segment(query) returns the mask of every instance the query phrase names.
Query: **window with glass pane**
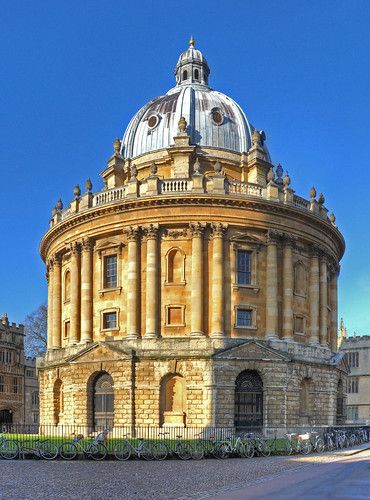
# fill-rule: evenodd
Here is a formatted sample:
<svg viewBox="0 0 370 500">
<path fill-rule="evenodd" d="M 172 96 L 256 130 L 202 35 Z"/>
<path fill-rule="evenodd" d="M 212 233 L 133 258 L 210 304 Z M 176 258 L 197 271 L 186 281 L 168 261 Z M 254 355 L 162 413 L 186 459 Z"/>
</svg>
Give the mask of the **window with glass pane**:
<svg viewBox="0 0 370 500">
<path fill-rule="evenodd" d="M 117 314 L 118 313 L 114 312 L 103 313 L 103 329 L 112 329 L 117 327 Z"/>
<path fill-rule="evenodd" d="M 252 311 L 247 309 L 238 309 L 237 312 L 236 325 L 242 327 L 248 327 L 252 326 Z"/>
<path fill-rule="evenodd" d="M 115 255 L 109 255 L 111 256 L 106 256 L 104 259 L 104 287 L 107 288 L 113 288 L 117 287 L 117 256 Z"/>
<path fill-rule="evenodd" d="M 0 392 L 4 392 L 4 376 L 2 375 L 0 375 Z"/>
<path fill-rule="evenodd" d="M 13 380 L 13 393 L 16 394 L 18 393 L 18 379 L 14 377 Z"/>
<path fill-rule="evenodd" d="M 237 250 L 237 284 L 246 285 L 251 284 L 251 252 L 243 250 Z"/>
</svg>

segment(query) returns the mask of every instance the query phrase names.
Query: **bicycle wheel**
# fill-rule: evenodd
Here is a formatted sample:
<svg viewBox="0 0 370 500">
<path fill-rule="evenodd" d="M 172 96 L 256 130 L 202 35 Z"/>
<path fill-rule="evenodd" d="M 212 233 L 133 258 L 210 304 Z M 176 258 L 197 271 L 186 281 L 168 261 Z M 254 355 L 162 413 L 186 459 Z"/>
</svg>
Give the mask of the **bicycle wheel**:
<svg viewBox="0 0 370 500">
<path fill-rule="evenodd" d="M 291 455 L 293 451 L 293 448 L 291 442 L 288 440 L 287 440 L 284 445 L 284 450 L 287 455 Z"/>
<path fill-rule="evenodd" d="M 333 441 L 329 436 L 327 439 L 326 447 L 327 451 L 333 451 L 334 449 L 334 445 Z"/>
<path fill-rule="evenodd" d="M 39 443 L 38 448 L 41 457 L 46 460 L 52 460 L 56 458 L 58 454 L 58 447 L 53 443 L 49 441 L 43 441 Z"/>
<path fill-rule="evenodd" d="M 64 442 L 59 448 L 59 454 L 62 459 L 67 460 L 73 460 L 77 455 L 77 449 L 74 443 L 70 442 Z"/>
<path fill-rule="evenodd" d="M 217 447 L 215 451 L 216 451 L 217 458 L 219 458 L 224 459 L 229 457 L 230 449 L 228 443 L 219 443 Z"/>
<path fill-rule="evenodd" d="M 121 442 L 115 446 L 113 451 L 115 456 L 117 460 L 125 461 L 129 459 L 131 455 L 131 448 L 127 442 Z"/>
<path fill-rule="evenodd" d="M 307 454 L 311 452 L 312 448 L 311 444 L 310 442 L 305 440 L 306 441 L 301 442 L 300 448 L 300 452 L 303 454 Z"/>
<path fill-rule="evenodd" d="M 139 447 L 139 457 L 141 457 L 145 460 L 149 461 L 154 459 L 153 445 L 152 443 L 144 442 L 141 445 L 140 449 Z"/>
<path fill-rule="evenodd" d="M 19 453 L 19 447 L 16 441 L 8 440 L 4 440 L 0 446 L 0 457 L 7 460 L 11 460 L 17 458 L 17 457 Z"/>
<path fill-rule="evenodd" d="M 252 458 L 254 455 L 254 448 L 253 444 L 249 441 L 245 441 L 247 442 L 244 442 L 244 457 L 247 458 Z"/>
<path fill-rule="evenodd" d="M 190 451 L 191 455 L 191 458 L 195 460 L 200 460 L 204 458 L 205 452 L 203 445 L 200 443 L 196 443 L 192 445 Z"/>
<path fill-rule="evenodd" d="M 181 460 L 189 460 L 191 457 L 192 459 L 191 449 L 190 445 L 187 443 L 177 443 L 175 452 Z"/>
<path fill-rule="evenodd" d="M 106 447 L 103 443 L 99 442 L 95 444 L 93 442 L 89 447 L 87 451 L 87 452 L 91 457 L 92 459 L 96 461 L 100 461 L 104 459 L 105 458 L 107 454 L 107 449 Z"/>
<path fill-rule="evenodd" d="M 157 460 L 161 461 L 166 459 L 168 455 L 168 449 L 165 443 L 157 443 L 153 445 L 153 456 L 155 460 Z"/>
<path fill-rule="evenodd" d="M 319 453 L 323 452 L 325 447 L 324 441 L 320 438 L 316 440 L 315 446 L 315 450 Z"/>
<path fill-rule="evenodd" d="M 262 456 L 266 457 L 270 456 L 271 452 L 271 449 L 267 441 L 263 440 L 262 440 L 260 444 L 259 450 Z"/>
</svg>

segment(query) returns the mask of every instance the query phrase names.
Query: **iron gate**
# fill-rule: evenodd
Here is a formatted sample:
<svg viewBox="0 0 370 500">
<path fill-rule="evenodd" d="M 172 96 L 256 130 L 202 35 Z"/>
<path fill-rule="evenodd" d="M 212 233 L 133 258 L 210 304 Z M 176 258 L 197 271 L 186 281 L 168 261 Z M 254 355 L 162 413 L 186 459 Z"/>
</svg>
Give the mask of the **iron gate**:
<svg viewBox="0 0 370 500">
<path fill-rule="evenodd" d="M 263 384 L 260 376 L 254 371 L 243 371 L 238 377 L 236 381 L 235 394 L 235 417 L 234 424 L 237 430 L 252 430 L 258 432 L 262 431 L 263 423 Z"/>
</svg>

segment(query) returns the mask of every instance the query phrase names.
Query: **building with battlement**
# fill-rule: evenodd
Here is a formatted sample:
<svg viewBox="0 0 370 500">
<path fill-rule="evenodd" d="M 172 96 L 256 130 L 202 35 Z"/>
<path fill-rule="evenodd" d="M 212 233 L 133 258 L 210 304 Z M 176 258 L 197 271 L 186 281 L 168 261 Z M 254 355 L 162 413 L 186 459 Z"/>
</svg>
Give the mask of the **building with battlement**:
<svg viewBox="0 0 370 500">
<path fill-rule="evenodd" d="M 0 324 L 0 424 L 37 424 L 39 420 L 39 395 L 38 382 L 36 370 L 36 358 L 25 357 L 24 350 L 24 326 L 9 322 L 5 312 L 2 316 Z"/>
<path fill-rule="evenodd" d="M 39 362 L 41 393 L 41 422 L 57 426 L 72 423 L 83 425 L 222 426 L 282 431 L 305 425 L 329 425 L 342 422 L 348 366 L 337 348 L 337 286 L 340 260 L 344 252 L 344 241 L 332 213 L 328 216 L 324 196 L 311 187 L 308 200 L 295 194 L 289 174 L 271 162 L 264 132 L 254 127 L 236 101 L 209 86 L 210 65 L 191 39 L 189 48 L 182 53 L 175 68 L 176 85 L 162 96 L 148 102 L 132 118 L 121 140 L 114 140 L 114 151 L 102 173 L 103 188 L 93 194 L 90 179 L 83 194 L 77 184 L 73 199 L 65 209 L 60 199 L 53 209 L 50 227 L 41 241 L 40 252 L 48 271 L 48 352 Z"/>
<path fill-rule="evenodd" d="M 339 342 L 341 352 L 343 352 L 350 368 L 350 371 L 347 382 L 347 406 L 346 411 L 348 423 L 352 423 L 361 424 L 370 422 L 370 335 L 358 335 L 348 336 L 347 332 L 342 319 L 340 330 L 340 338 Z"/>
</svg>

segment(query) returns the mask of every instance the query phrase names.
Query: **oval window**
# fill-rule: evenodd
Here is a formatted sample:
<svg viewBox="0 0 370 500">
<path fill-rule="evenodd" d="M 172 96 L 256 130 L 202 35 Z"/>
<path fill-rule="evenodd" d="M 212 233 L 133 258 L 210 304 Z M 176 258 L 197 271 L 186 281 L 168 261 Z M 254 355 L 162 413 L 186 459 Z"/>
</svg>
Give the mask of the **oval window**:
<svg viewBox="0 0 370 500">
<path fill-rule="evenodd" d="M 220 125 L 222 124 L 224 120 L 224 116 L 221 110 L 217 109 L 213 109 L 211 113 L 212 120 L 214 124 L 219 126 Z"/>
<path fill-rule="evenodd" d="M 148 119 L 148 127 L 152 129 L 156 127 L 158 125 L 159 119 L 157 115 L 151 115 Z"/>
</svg>

